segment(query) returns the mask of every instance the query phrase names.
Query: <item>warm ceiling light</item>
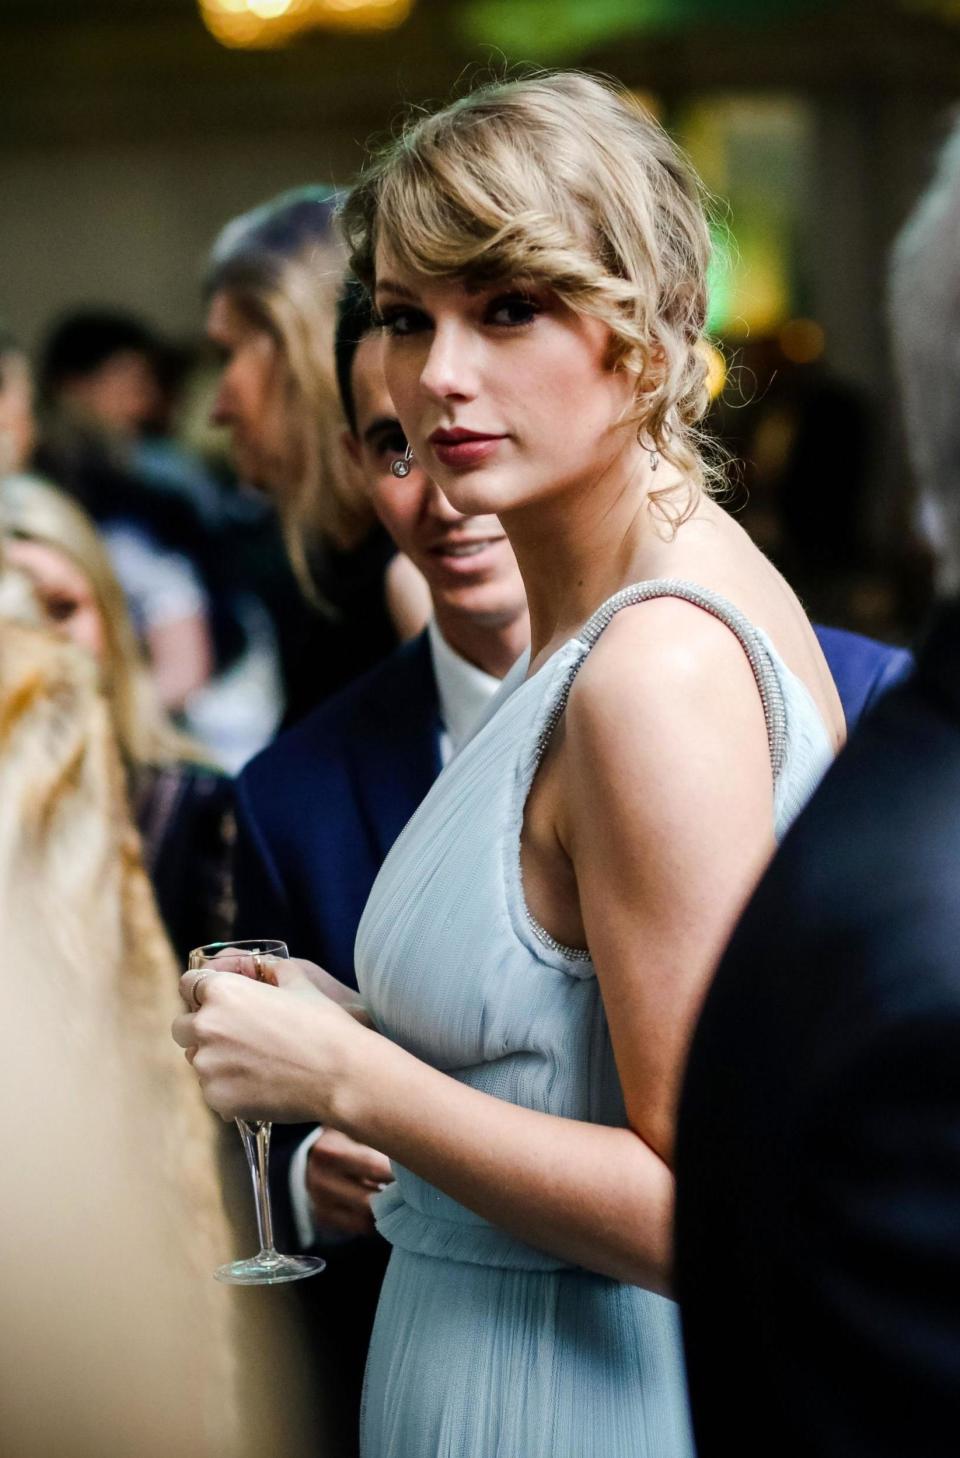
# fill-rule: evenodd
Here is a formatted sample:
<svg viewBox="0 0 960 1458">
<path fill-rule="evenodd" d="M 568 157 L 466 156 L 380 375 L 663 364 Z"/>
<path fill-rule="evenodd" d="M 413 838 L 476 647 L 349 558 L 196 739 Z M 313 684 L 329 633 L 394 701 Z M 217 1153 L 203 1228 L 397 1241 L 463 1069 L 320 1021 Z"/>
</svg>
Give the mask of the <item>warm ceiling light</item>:
<svg viewBox="0 0 960 1458">
<path fill-rule="evenodd" d="M 264 20 L 275 19 L 289 12 L 293 5 L 293 0 L 250 0 L 249 7 L 254 15 Z"/>
<path fill-rule="evenodd" d="M 414 0 L 313 0 L 313 9 L 316 16 L 315 25 L 358 29 L 386 29 L 398 26 L 408 17 Z"/>
<path fill-rule="evenodd" d="M 311 22 L 312 0 L 199 0 L 201 17 L 210 33 L 222 44 L 232 47 L 269 47 L 281 45 L 306 28 Z"/>
<path fill-rule="evenodd" d="M 406 20 L 414 0 L 198 0 L 201 16 L 209 32 L 224 45 L 245 48 L 267 48 L 282 45 L 307 29 L 326 28 L 358 31 L 396 27 Z"/>
</svg>

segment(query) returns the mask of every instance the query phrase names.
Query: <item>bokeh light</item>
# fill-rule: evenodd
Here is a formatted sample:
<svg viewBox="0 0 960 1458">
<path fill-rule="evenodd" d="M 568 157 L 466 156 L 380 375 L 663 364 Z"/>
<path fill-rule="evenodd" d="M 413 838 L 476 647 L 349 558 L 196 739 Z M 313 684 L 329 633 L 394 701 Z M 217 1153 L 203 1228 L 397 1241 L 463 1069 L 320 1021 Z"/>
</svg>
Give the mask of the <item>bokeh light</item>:
<svg viewBox="0 0 960 1458">
<path fill-rule="evenodd" d="M 810 364 L 819 359 L 824 353 L 826 341 L 825 331 L 821 325 L 814 320 L 805 318 L 795 318 L 786 322 L 779 331 L 778 340 L 782 353 L 793 364 Z"/>
<path fill-rule="evenodd" d="M 305 31 L 322 28 L 358 31 L 381 30 L 398 27 L 409 15 L 414 0 L 199 0 L 200 15 L 206 27 L 216 40 L 228 47 L 268 49 L 284 45 Z"/>
</svg>

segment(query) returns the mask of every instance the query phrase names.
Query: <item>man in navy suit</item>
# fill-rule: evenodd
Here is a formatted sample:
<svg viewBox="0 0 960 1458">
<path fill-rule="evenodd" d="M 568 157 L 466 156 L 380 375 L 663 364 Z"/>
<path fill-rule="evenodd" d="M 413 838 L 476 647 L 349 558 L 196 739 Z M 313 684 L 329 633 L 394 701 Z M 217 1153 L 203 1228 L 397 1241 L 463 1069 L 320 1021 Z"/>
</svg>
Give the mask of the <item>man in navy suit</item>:
<svg viewBox="0 0 960 1458">
<path fill-rule="evenodd" d="M 692 1046 L 681 1104 L 677 1156 L 676 1283 L 681 1305 L 699 1458 L 734 1452 L 748 1458 L 954 1458 L 960 1448 L 960 408 L 960 128 L 945 151 L 937 180 L 899 240 L 894 256 L 891 311 L 914 466 L 940 540 L 942 601 L 912 678 L 885 699 L 843 751 L 782 845 L 737 929 L 706 1000 Z"/>
<path fill-rule="evenodd" d="M 337 330 L 338 379 L 350 430 L 346 441 L 381 520 L 428 581 L 436 617 L 426 632 L 305 719 L 249 764 L 237 784 L 237 936 L 274 936 L 354 986 L 353 945 L 358 923 L 376 873 L 399 832 L 426 794 L 445 758 L 468 733 L 503 674 L 528 643 L 524 594 L 511 550 L 495 517 L 460 518 L 414 462 L 409 476 L 399 480 L 389 470 L 406 445 L 383 379 L 381 349 L 363 293 L 353 287 L 345 295 Z M 291 1249 L 324 1249 L 329 1269 L 301 1295 L 315 1307 L 316 1334 L 336 1342 L 323 1359 L 336 1362 L 345 1412 L 355 1402 L 375 1300 L 388 1248 L 373 1232 L 369 1194 L 391 1175 L 387 1160 L 333 1130 L 277 1130 L 271 1176 L 278 1238 Z M 818 630 L 851 724 L 909 663 L 909 655 L 847 632 Z M 362 1235 L 361 1240 L 327 1249 L 337 1235 Z"/>
</svg>

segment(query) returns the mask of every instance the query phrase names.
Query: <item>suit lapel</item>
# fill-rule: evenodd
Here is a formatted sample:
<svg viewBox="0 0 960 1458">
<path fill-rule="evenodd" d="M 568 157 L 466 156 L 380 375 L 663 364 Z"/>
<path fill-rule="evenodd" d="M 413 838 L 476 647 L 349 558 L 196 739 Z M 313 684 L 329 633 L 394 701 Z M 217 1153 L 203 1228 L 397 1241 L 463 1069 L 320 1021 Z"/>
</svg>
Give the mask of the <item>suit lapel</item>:
<svg viewBox="0 0 960 1458">
<path fill-rule="evenodd" d="M 394 671 L 380 680 L 376 697 L 371 697 L 357 725 L 357 734 L 349 749 L 356 791 L 381 861 L 440 773 L 440 727 L 438 695 L 427 633 L 423 634 L 396 652 L 393 661 Z"/>
</svg>

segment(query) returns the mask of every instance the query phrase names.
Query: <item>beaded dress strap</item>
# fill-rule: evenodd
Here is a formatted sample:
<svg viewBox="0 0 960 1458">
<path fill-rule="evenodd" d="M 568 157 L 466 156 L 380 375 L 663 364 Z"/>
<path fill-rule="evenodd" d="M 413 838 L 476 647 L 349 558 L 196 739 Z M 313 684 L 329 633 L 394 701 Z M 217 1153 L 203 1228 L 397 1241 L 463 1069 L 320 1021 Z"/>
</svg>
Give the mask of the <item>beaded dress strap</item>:
<svg viewBox="0 0 960 1458">
<path fill-rule="evenodd" d="M 726 625 L 738 639 L 748 660 L 756 682 L 764 714 L 773 776 L 777 779 L 783 766 L 786 747 L 786 717 L 782 688 L 769 650 L 760 632 L 732 603 L 707 589 L 680 579 L 654 579 L 626 587 L 602 604 L 576 636 L 587 650 L 573 665 L 538 738 L 536 764 L 540 762 L 566 706 L 573 683 L 588 654 L 618 611 L 646 600 L 664 597 L 681 598 L 708 612 Z"/>
<path fill-rule="evenodd" d="M 783 766 L 786 752 L 786 715 L 782 688 L 768 647 L 760 631 L 733 605 L 717 594 L 681 579 L 655 579 L 626 587 L 605 602 L 575 637 L 586 649 L 572 666 L 547 716 L 537 740 L 533 759 L 531 783 L 566 706 L 572 685 L 589 652 L 619 610 L 643 601 L 664 597 L 679 597 L 703 609 L 724 623 L 738 639 L 750 664 L 758 689 L 764 714 L 773 776 L 776 781 Z M 538 922 L 523 897 L 520 839 L 518 834 L 517 853 L 517 872 L 521 901 L 526 920 L 539 944 L 573 964 L 591 962 L 588 949 L 569 946 L 558 941 Z"/>
</svg>

